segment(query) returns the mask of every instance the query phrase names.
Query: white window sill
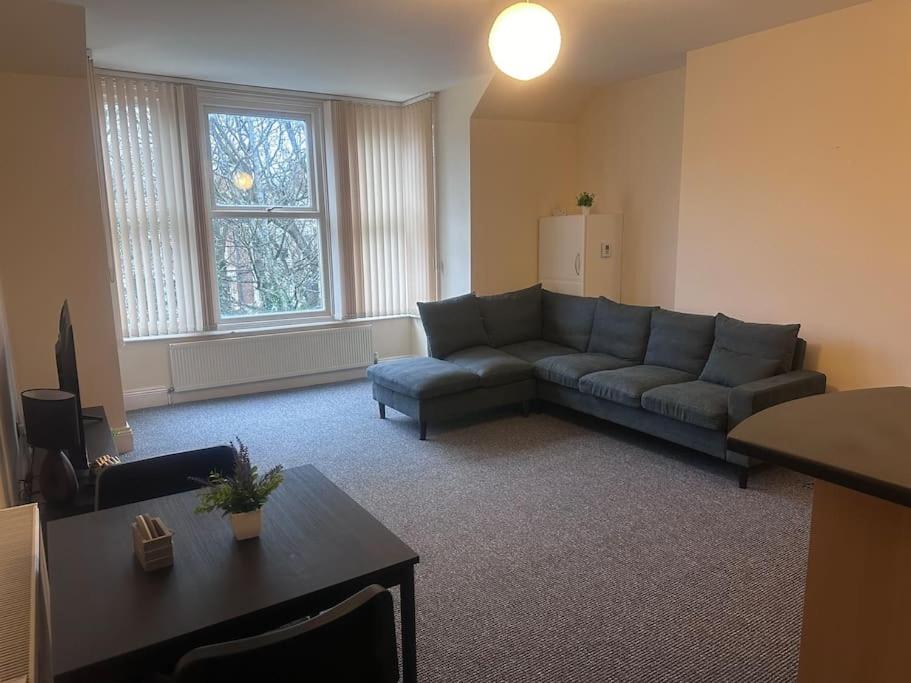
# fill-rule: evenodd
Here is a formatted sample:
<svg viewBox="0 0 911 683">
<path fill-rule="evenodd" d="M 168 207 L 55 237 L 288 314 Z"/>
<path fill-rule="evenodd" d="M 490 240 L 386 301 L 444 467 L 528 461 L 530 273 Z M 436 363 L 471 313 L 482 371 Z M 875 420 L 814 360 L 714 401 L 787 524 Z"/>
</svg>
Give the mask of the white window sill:
<svg viewBox="0 0 911 683">
<path fill-rule="evenodd" d="M 180 342 L 227 337 L 288 332 L 295 331 L 325 329 L 389 320 L 402 319 L 419 319 L 419 316 L 412 314 L 403 314 L 399 315 L 384 316 L 339 320 L 323 320 L 312 322 L 303 322 L 297 321 L 286 324 L 276 324 L 230 329 L 224 329 L 190 333 L 127 338 L 121 341 L 126 345 L 153 342 Z"/>
</svg>

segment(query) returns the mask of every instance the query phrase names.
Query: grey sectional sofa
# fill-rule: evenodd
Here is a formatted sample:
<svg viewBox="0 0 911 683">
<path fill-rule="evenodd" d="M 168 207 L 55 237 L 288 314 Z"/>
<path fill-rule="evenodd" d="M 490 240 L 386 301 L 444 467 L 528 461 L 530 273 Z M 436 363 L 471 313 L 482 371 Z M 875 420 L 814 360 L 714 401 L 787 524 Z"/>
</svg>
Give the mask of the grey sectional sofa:
<svg viewBox="0 0 911 683">
<path fill-rule="evenodd" d="M 723 315 L 708 316 L 617 303 L 604 298 L 587 298 L 554 293 L 537 287 L 488 297 L 469 295 L 418 305 L 428 340 L 429 357 L 398 360 L 374 365 L 368 371 L 382 418 L 387 405 L 419 421 L 421 440 L 426 438 L 427 424 L 475 413 L 498 406 L 519 404 L 526 415 L 533 399 L 564 406 L 672 441 L 738 465 L 741 486 L 745 488 L 752 459 L 726 449 L 727 432 L 746 417 L 775 404 L 826 391 L 826 375 L 802 369 L 807 344 L 798 337 L 799 325 L 774 325 L 743 322 Z"/>
</svg>

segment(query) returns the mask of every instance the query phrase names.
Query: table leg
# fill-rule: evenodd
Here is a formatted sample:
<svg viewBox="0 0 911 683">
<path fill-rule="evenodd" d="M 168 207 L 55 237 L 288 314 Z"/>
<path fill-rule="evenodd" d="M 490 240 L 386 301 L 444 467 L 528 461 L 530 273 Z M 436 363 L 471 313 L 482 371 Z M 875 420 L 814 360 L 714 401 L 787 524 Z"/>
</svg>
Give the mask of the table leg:
<svg viewBox="0 0 911 683">
<path fill-rule="evenodd" d="M 400 587 L 403 673 L 403 683 L 417 683 L 416 647 L 415 589 L 414 584 L 414 566 L 409 566 L 405 571 Z"/>
</svg>

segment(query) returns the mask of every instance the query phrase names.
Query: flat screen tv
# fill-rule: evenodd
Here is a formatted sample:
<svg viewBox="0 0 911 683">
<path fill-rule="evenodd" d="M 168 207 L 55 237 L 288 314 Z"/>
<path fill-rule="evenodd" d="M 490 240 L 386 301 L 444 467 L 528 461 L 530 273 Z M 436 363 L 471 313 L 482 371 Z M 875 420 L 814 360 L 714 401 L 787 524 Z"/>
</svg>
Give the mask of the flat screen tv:
<svg viewBox="0 0 911 683">
<path fill-rule="evenodd" d="M 59 388 L 75 395 L 77 404 L 78 414 L 82 417 L 82 412 L 74 335 L 68 305 L 68 301 L 64 301 L 60 314 L 58 338 L 55 347 L 56 362 L 58 377 Z M 68 454 L 73 467 L 78 470 L 84 470 L 89 468 L 87 457 L 83 419 L 79 421 L 79 443 L 69 450 Z"/>
</svg>

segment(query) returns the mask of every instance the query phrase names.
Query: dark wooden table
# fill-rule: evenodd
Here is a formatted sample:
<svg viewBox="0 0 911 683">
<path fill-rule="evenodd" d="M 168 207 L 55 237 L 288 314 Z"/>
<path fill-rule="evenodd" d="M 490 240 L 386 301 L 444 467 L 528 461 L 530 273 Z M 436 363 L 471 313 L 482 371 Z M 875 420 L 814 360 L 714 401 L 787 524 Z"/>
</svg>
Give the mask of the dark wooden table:
<svg viewBox="0 0 911 683">
<path fill-rule="evenodd" d="M 760 412 L 735 427 L 728 436 L 728 447 L 737 452 L 774 463 L 844 487 L 911 507 L 911 387 L 888 387 L 825 394 L 785 403 Z"/>
<path fill-rule="evenodd" d="M 815 476 L 798 683 L 907 683 L 911 664 L 911 582 L 911 387 L 889 387 L 818 395 L 778 405 L 748 418 L 729 433 L 728 443 L 731 450 Z"/>
<path fill-rule="evenodd" d="M 103 681 L 144 670 L 169 671 L 183 653 L 199 645 L 256 634 L 332 606 L 369 584 L 400 587 L 403 681 L 416 681 L 414 567 L 420 560 L 416 553 L 311 465 L 286 470 L 285 481 L 265 506 L 261 538 L 235 542 L 228 521 L 216 513 L 200 515 L 193 513 L 199 496 L 194 491 L 54 521 L 48 525 L 54 673 L 56 681 Z M 146 574 L 133 557 L 130 522 L 140 512 L 160 516 L 174 532 L 174 567 Z"/>
</svg>

